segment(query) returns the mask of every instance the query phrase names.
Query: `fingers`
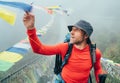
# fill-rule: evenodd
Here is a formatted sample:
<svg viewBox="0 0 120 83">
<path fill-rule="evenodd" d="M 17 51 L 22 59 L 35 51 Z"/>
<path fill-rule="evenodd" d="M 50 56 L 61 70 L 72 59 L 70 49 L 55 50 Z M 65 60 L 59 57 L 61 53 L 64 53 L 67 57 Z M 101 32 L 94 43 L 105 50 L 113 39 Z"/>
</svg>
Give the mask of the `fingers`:
<svg viewBox="0 0 120 83">
<path fill-rule="evenodd" d="M 24 12 L 28 15 L 30 13 L 26 11 Z"/>
<path fill-rule="evenodd" d="M 33 14 L 29 12 L 26 11 L 23 17 L 23 22 L 25 23 L 34 22 L 35 18 Z"/>
<path fill-rule="evenodd" d="M 31 13 L 26 11 L 24 15 L 25 18 L 34 18 L 34 15 Z"/>
<path fill-rule="evenodd" d="M 24 17 L 28 17 L 29 16 L 29 12 L 25 12 Z"/>
<path fill-rule="evenodd" d="M 25 21 L 31 17 L 31 14 L 30 13 L 26 11 L 23 17 L 23 21 Z"/>
<path fill-rule="evenodd" d="M 35 16 L 30 12 L 25 11 L 25 14 L 23 15 L 30 16 Z"/>
<path fill-rule="evenodd" d="M 24 16 L 23 17 L 23 22 L 26 28 L 29 29 L 33 29 L 34 27 L 34 23 L 35 19 L 33 14 L 29 12 L 25 12 Z"/>
<path fill-rule="evenodd" d="M 26 21 L 28 17 L 26 14 L 24 14 L 23 19 L 23 21 Z"/>
</svg>

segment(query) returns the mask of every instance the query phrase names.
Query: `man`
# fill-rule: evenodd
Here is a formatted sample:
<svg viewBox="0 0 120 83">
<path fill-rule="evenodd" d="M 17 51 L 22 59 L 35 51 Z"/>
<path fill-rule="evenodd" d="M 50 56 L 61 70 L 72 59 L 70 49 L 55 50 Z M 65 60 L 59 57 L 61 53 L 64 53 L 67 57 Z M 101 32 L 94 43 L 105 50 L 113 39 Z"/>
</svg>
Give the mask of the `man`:
<svg viewBox="0 0 120 83">
<path fill-rule="evenodd" d="M 65 83 L 88 83 L 88 80 L 91 68 L 92 68 L 92 63 L 90 53 L 90 48 L 88 44 L 88 40 L 90 40 L 90 35 L 92 34 L 93 30 L 92 26 L 87 22 L 83 20 L 79 20 L 75 25 L 68 26 L 68 28 L 71 34 L 70 43 L 73 43 L 73 46 L 70 58 L 69 58 L 68 62 L 63 68 L 61 74 L 61 76 Z M 56 45 L 50 46 L 51 45 L 46 45 L 42 44 L 40 40 L 38 38 L 36 34 L 36 30 L 34 25 L 35 19 L 34 15 L 30 13 L 26 13 L 24 16 L 23 20 L 24 24 L 27 29 L 27 32 L 28 36 L 32 49 L 35 53 L 47 55 L 61 54 L 63 60 L 65 55 L 68 48 L 68 43 L 61 43 Z M 100 62 L 101 54 L 100 50 L 97 47 L 96 52 L 96 60 L 94 70 L 95 68 L 95 74 L 97 82 L 97 83 L 99 82 L 98 75 L 102 73 L 102 70 Z"/>
</svg>

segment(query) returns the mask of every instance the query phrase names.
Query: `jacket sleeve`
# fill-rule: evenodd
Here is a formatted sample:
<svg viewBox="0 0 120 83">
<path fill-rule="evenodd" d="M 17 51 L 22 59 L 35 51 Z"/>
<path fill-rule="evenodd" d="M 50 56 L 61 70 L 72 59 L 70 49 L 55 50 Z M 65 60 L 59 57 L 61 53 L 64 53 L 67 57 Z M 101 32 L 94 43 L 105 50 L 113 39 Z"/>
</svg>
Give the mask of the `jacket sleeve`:
<svg viewBox="0 0 120 83">
<path fill-rule="evenodd" d="M 27 30 L 28 38 L 32 48 L 33 52 L 40 54 L 48 55 L 59 54 L 60 54 L 60 44 L 51 46 L 50 45 L 46 45 L 42 44 L 38 37 L 37 37 L 36 33 L 36 29 L 31 29 L 33 30 Z"/>
<path fill-rule="evenodd" d="M 96 79 L 97 83 L 99 83 L 99 79 L 98 75 L 103 73 L 103 72 L 100 60 L 101 58 L 101 53 L 99 49 L 97 47 L 96 52 L 96 61 L 94 66 L 95 74 Z"/>
</svg>

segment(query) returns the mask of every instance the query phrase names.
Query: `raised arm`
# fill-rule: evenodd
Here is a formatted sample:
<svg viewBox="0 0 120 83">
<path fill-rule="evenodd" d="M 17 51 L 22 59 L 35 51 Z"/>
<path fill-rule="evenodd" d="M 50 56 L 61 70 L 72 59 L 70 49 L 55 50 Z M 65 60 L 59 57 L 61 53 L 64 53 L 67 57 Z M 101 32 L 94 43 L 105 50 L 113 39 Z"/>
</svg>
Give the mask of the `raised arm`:
<svg viewBox="0 0 120 83">
<path fill-rule="evenodd" d="M 28 38 L 30 42 L 33 52 L 40 54 L 48 55 L 59 54 L 61 53 L 61 49 L 62 47 L 61 46 L 65 44 L 50 45 L 48 45 L 42 44 L 38 37 L 37 37 L 36 33 L 36 29 L 34 25 L 35 21 L 35 16 L 31 13 L 26 12 L 24 15 L 23 21 L 25 26 L 27 30 Z"/>
</svg>

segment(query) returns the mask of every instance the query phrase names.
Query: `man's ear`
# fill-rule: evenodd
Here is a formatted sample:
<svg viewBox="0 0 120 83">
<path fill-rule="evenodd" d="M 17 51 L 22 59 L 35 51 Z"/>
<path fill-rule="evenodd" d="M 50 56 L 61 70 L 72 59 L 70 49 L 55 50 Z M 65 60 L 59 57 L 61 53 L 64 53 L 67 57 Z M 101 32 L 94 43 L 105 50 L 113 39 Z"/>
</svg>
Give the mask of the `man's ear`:
<svg viewBox="0 0 120 83">
<path fill-rule="evenodd" d="M 87 39 L 89 37 L 86 33 L 85 35 L 85 39 Z"/>
</svg>

